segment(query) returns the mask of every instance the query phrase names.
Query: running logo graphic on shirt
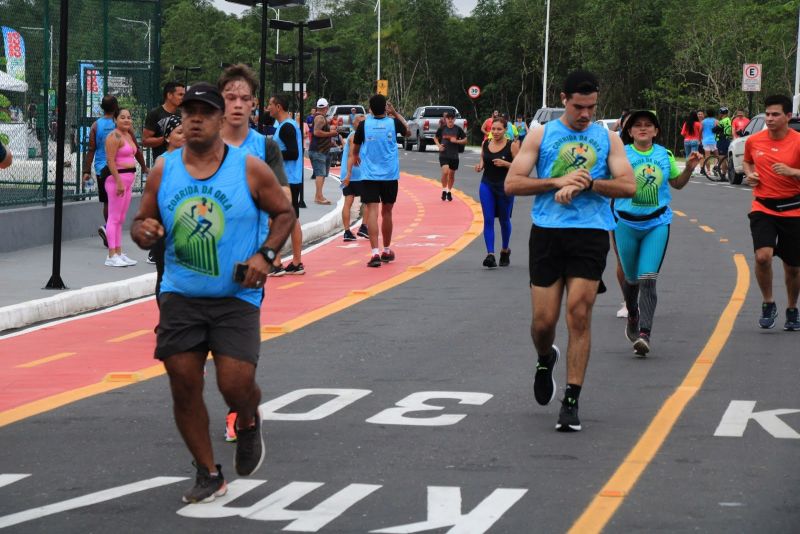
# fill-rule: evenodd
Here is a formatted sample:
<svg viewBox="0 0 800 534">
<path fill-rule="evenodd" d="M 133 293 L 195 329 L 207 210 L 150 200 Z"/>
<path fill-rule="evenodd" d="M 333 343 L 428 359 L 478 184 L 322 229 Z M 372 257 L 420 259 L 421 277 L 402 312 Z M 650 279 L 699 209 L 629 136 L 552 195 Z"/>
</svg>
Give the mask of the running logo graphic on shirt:
<svg viewBox="0 0 800 534">
<path fill-rule="evenodd" d="M 211 276 L 220 276 L 217 248 L 217 243 L 224 233 L 224 216 L 221 206 L 206 196 L 190 197 L 179 205 L 175 213 L 173 232 L 174 249 L 177 263 L 188 269 Z"/>
<path fill-rule="evenodd" d="M 597 150 L 590 143 L 583 141 L 566 142 L 561 145 L 558 155 L 552 167 L 550 174 L 552 178 L 563 176 L 571 172 L 582 168 L 590 171 L 597 161 Z"/>
<path fill-rule="evenodd" d="M 657 207 L 659 204 L 659 197 L 658 192 L 663 182 L 663 173 L 661 168 L 653 162 L 645 160 L 633 166 L 637 186 L 636 193 L 632 201 L 633 206 L 646 207 Z"/>
</svg>

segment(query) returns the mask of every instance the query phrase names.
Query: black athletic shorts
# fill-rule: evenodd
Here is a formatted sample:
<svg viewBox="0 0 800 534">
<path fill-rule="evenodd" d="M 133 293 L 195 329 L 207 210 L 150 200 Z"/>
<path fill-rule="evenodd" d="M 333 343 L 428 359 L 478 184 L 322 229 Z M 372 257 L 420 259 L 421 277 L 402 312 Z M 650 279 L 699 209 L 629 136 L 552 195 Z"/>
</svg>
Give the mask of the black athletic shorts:
<svg viewBox="0 0 800 534">
<path fill-rule="evenodd" d="M 296 217 L 300 217 L 300 204 L 302 189 L 302 184 L 289 184 L 291 200 L 292 205 L 295 211 Z"/>
<path fill-rule="evenodd" d="M 448 166 L 452 170 L 457 170 L 459 167 L 459 157 L 451 157 L 440 155 L 439 158 L 439 162 L 440 166 Z"/>
<path fill-rule="evenodd" d="M 754 249 L 769 247 L 774 249 L 773 255 L 780 257 L 787 264 L 794 267 L 800 267 L 800 217 L 785 217 L 777 216 L 758 211 L 749 212 L 750 226 Z"/>
<path fill-rule="evenodd" d="M 396 202 L 398 191 L 398 180 L 385 181 L 371 180 L 361 180 L 361 199 L 362 203 L 375 203 L 392 204 Z"/>
<path fill-rule="evenodd" d="M 110 171 L 108 167 L 104 166 L 97 178 L 98 200 L 102 203 L 108 203 L 108 197 L 107 192 L 105 188 L 105 184 L 106 180 L 110 175 Z"/>
<path fill-rule="evenodd" d="M 155 353 L 155 358 L 163 360 L 175 354 L 186 352 L 197 352 L 205 354 L 210 351 L 215 355 L 224 355 L 256 365 L 259 359 L 260 337 L 260 308 L 237 298 L 191 298 L 176 293 L 166 292 L 159 296 L 160 312 Z"/>
<path fill-rule="evenodd" d="M 532 286 L 549 287 L 559 279 L 580 278 L 600 281 L 606 264 L 606 258 L 610 247 L 609 234 L 607 230 L 567 228 L 549 228 L 539 227 L 534 224 L 531 229 L 529 244 L 529 264 L 530 282 Z"/>
<path fill-rule="evenodd" d="M 351 196 L 360 197 L 362 193 L 362 181 L 350 181 L 349 185 L 343 188 L 342 193 L 345 196 Z"/>
</svg>

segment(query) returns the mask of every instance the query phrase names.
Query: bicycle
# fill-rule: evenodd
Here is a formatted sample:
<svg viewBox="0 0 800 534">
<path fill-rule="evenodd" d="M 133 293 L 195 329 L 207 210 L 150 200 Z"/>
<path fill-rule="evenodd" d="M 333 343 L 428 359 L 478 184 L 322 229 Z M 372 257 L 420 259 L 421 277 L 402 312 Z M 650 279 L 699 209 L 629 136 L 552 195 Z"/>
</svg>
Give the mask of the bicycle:
<svg viewBox="0 0 800 534">
<path fill-rule="evenodd" d="M 727 181 L 727 165 L 728 167 L 727 155 L 718 155 L 710 154 L 703 160 L 701 168 L 701 173 L 709 180 L 713 182 Z"/>
</svg>

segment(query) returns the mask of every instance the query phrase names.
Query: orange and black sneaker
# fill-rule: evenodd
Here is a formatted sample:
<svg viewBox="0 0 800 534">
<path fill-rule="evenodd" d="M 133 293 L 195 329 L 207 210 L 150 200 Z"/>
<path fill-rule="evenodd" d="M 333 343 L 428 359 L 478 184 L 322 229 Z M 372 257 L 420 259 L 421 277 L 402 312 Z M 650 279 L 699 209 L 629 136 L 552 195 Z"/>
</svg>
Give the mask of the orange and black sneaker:
<svg viewBox="0 0 800 534">
<path fill-rule="evenodd" d="M 225 440 L 228 442 L 237 442 L 237 436 L 236 432 L 235 425 L 237 414 L 234 412 L 229 412 L 226 417 L 225 432 Z"/>
</svg>

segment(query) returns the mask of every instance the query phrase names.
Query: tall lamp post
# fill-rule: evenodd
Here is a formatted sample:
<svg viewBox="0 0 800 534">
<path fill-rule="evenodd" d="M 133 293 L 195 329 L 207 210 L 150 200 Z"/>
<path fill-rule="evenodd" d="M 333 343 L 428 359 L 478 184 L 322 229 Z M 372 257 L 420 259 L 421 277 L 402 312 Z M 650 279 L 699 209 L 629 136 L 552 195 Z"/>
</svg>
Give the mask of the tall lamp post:
<svg viewBox="0 0 800 534">
<path fill-rule="evenodd" d="M 315 91 L 318 98 L 321 97 L 321 52 L 330 53 L 339 53 L 342 49 L 338 46 L 331 46 L 327 47 L 309 47 L 304 50 L 311 52 L 316 52 L 316 84 Z"/>
<path fill-rule="evenodd" d="M 203 69 L 199 66 L 195 66 L 189 67 L 190 66 L 173 65 L 172 70 L 184 71 L 184 85 L 188 87 L 188 72 L 199 72 Z"/>
</svg>

